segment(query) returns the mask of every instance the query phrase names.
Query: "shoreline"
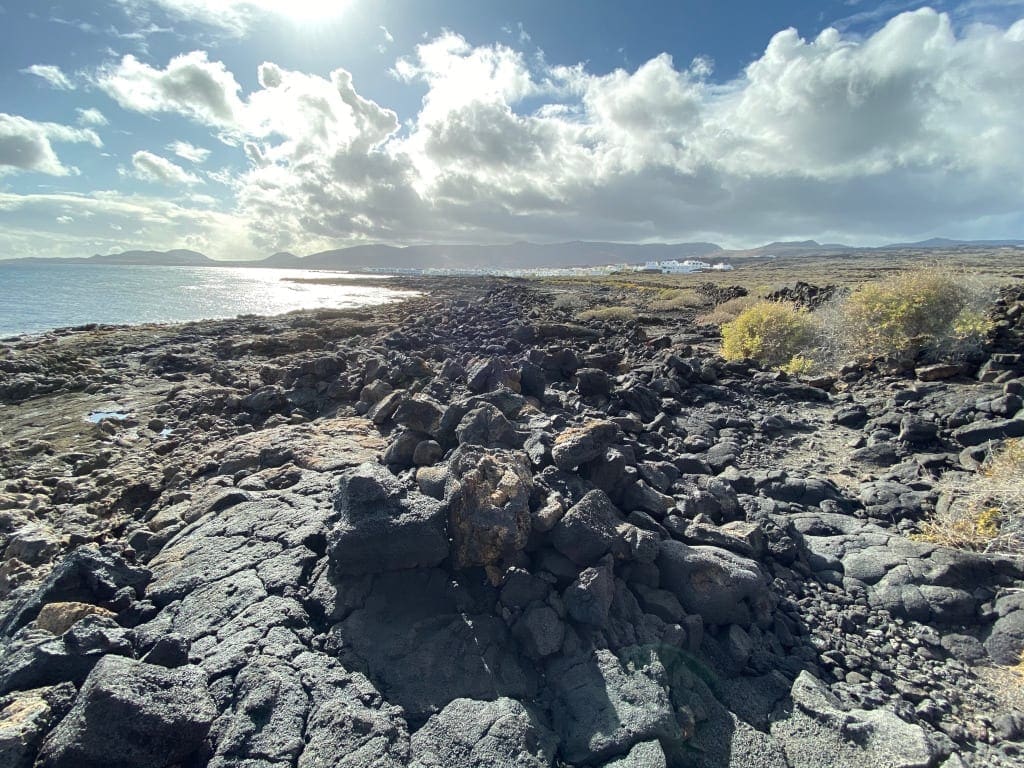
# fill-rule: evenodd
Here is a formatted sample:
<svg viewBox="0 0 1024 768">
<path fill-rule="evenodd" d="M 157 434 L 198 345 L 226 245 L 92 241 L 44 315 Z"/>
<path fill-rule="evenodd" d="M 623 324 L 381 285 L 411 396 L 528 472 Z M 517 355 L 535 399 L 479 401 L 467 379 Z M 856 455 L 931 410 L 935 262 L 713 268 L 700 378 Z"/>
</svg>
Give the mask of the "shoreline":
<svg viewBox="0 0 1024 768">
<path fill-rule="evenodd" d="M 26 754 L 56 755 L 61 740 L 90 739 L 89 709 L 125 680 L 190 681 L 176 717 L 204 713 L 183 738 L 197 767 L 256 758 L 257 739 L 296 736 L 300 754 L 345 754 L 362 727 L 394 767 L 410 765 L 451 738 L 470 740 L 480 722 L 516 723 L 498 734 L 503 750 L 539 767 L 559 761 L 597 766 L 631 755 L 642 764 L 740 767 L 751 750 L 779 765 L 826 742 L 843 765 L 939 764 L 951 755 L 977 756 L 977 765 L 1011 766 L 1021 748 L 1006 657 L 1016 647 L 1014 590 L 1024 587 L 1024 558 L 951 551 L 912 537 L 935 501 L 939 473 L 968 470 L 978 447 L 968 426 L 1024 421 L 1024 413 L 992 414 L 1024 377 L 1022 358 L 999 348 L 1000 381 L 979 381 L 971 369 L 934 382 L 862 368 L 817 385 L 717 357 L 718 332 L 694 322 L 695 308 L 580 322 L 580 310 L 638 301 L 637 284 L 476 278 L 404 278 L 423 295 L 360 310 L 299 310 L 284 315 L 66 331 L 0 345 L 0 724 L 7 700 L 39 709 Z M 1024 289 L 1000 311 L 1024 334 Z M 142 696 L 125 704 L 131 713 L 148 707 Z M 933 425 L 905 434 L 904 421 Z"/>
</svg>

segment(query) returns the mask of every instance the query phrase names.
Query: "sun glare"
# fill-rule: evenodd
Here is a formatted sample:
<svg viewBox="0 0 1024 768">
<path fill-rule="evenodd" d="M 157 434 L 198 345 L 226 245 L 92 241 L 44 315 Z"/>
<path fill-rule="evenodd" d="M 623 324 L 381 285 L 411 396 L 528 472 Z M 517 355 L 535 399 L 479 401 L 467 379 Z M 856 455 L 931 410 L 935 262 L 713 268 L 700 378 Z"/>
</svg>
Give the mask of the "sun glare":
<svg viewBox="0 0 1024 768">
<path fill-rule="evenodd" d="M 264 0 L 265 7 L 291 20 L 302 22 L 308 22 L 325 20 L 336 18 L 342 14 L 348 4 L 345 0 Z"/>
</svg>

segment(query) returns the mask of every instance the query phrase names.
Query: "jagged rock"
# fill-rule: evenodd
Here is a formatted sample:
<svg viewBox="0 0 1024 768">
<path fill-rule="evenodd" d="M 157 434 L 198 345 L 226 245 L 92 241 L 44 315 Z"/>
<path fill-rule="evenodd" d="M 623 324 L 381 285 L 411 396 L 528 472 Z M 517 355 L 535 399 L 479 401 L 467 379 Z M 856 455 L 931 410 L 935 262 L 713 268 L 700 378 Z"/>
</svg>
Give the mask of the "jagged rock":
<svg viewBox="0 0 1024 768">
<path fill-rule="evenodd" d="M 458 481 L 448 503 L 449 532 L 452 538 L 452 555 L 457 568 L 495 564 L 506 560 L 525 546 L 531 529 L 529 502 L 532 480 L 524 458 L 520 454 L 470 452 L 455 458 L 453 464 Z"/>
<path fill-rule="evenodd" d="M 434 566 L 448 557 L 448 537 L 445 506 L 435 499 L 412 491 L 401 499 L 402 490 L 392 475 L 378 465 L 363 464 L 342 474 L 334 504 L 342 517 L 328 535 L 328 555 L 337 574 L 356 575 L 399 569 Z"/>
<path fill-rule="evenodd" d="M 36 618 L 43 605 L 54 602 L 76 602 L 99 603 L 112 600 L 119 591 L 128 587 L 138 596 L 153 576 L 148 569 L 129 564 L 119 555 L 90 547 L 79 547 L 63 559 L 37 589 L 34 594 L 15 610 L 10 611 L 0 622 L 0 634 L 8 635 Z"/>
<path fill-rule="evenodd" d="M 571 618 L 578 622 L 599 627 L 606 625 L 614 594 L 614 585 L 612 564 L 610 559 L 599 567 L 585 568 L 573 584 L 568 587 L 563 596 L 567 610 Z"/>
<path fill-rule="evenodd" d="M 657 564 L 661 574 L 663 587 L 674 593 L 686 611 L 703 617 L 706 622 L 713 624 L 737 624 L 745 626 L 755 623 L 764 626 L 770 622 L 773 607 L 767 579 L 756 562 L 719 548 L 704 546 L 689 546 L 680 542 L 669 540 L 662 542 Z"/>
<path fill-rule="evenodd" d="M 588 493 L 576 504 L 569 509 L 551 531 L 550 540 L 556 549 L 578 565 L 587 565 L 597 560 L 610 550 L 618 539 L 617 526 L 622 522 L 617 509 L 605 493 L 599 489 Z"/>
<path fill-rule="evenodd" d="M 50 729 L 69 709 L 75 694 L 75 688 L 68 683 L 58 686 L 14 693 L 0 698 L 0 764 L 8 768 L 31 768 L 43 738 Z"/>
<path fill-rule="evenodd" d="M 659 742 L 655 741 L 636 744 L 626 756 L 611 761 L 604 764 L 603 768 L 666 768 L 666 756 Z"/>
<path fill-rule="evenodd" d="M 595 420 L 588 422 L 582 426 L 568 429 L 557 435 L 551 449 L 552 459 L 557 467 L 564 470 L 572 470 L 584 463 L 602 456 L 607 448 L 619 441 L 623 437 L 620 428 L 612 422 Z"/>
<path fill-rule="evenodd" d="M 565 632 L 565 627 L 557 612 L 548 605 L 536 603 L 525 610 L 523 614 L 512 627 L 513 634 L 524 646 L 527 653 L 533 658 L 541 658 L 552 655 L 561 649 Z"/>
<path fill-rule="evenodd" d="M 198 667 L 188 666 L 172 670 L 110 655 L 99 662 L 84 683 L 70 712 L 44 741 L 38 759 L 38 768 L 160 768 L 184 760 L 200 748 L 218 711 L 207 689 L 206 677 Z"/>
<path fill-rule="evenodd" d="M 581 396 L 605 396 L 611 393 L 613 385 L 612 379 L 605 371 L 595 368 L 581 368 L 575 373 L 577 390 Z"/>
<path fill-rule="evenodd" d="M 555 748 L 555 736 L 518 701 L 504 697 L 488 702 L 462 698 L 453 701 L 431 718 L 412 737 L 413 768 L 489 768 L 493 766 L 506 766 L 510 768 L 546 768 L 552 764 Z"/>
<path fill-rule="evenodd" d="M 456 429 L 456 435 L 460 445 L 472 445 L 493 448 L 512 448 L 519 444 L 519 438 L 512 424 L 496 406 L 486 403 L 466 413 Z"/>
<path fill-rule="evenodd" d="M 43 526 L 29 524 L 18 530 L 11 536 L 3 553 L 3 558 L 15 558 L 30 566 L 36 566 L 49 561 L 60 551 L 60 544 L 58 538 L 53 531 Z"/>
<path fill-rule="evenodd" d="M 109 654 L 133 656 L 133 648 L 128 638 L 128 630 L 121 627 L 113 620 L 102 616 L 91 615 L 84 617 L 59 638 L 45 630 L 24 629 L 17 634 L 0 661 L 0 693 L 46 686 L 68 681 L 77 684 L 82 682 L 100 659 Z"/>
<path fill-rule="evenodd" d="M 114 613 L 102 607 L 86 603 L 70 602 L 58 602 L 45 604 L 40 611 L 35 621 L 35 626 L 56 635 L 61 635 L 73 626 L 79 620 L 90 615 L 113 617 Z"/>
<path fill-rule="evenodd" d="M 343 666 L 366 673 L 388 702 L 402 706 L 411 718 L 434 715 L 455 698 L 490 700 L 502 695 L 528 700 L 537 693 L 536 675 L 523 661 L 502 620 L 476 606 L 464 587 L 454 583 L 447 572 L 435 569 L 387 573 L 376 576 L 358 607 L 331 631 L 343 641 L 336 651 Z M 402 632 L 395 632 L 395 619 L 402 616 Z"/>
<path fill-rule="evenodd" d="M 392 418 L 395 423 L 403 426 L 412 431 L 433 436 L 437 435 L 443 413 L 442 407 L 436 402 L 431 399 L 421 395 L 416 395 L 403 400 L 396 410 Z"/>
</svg>

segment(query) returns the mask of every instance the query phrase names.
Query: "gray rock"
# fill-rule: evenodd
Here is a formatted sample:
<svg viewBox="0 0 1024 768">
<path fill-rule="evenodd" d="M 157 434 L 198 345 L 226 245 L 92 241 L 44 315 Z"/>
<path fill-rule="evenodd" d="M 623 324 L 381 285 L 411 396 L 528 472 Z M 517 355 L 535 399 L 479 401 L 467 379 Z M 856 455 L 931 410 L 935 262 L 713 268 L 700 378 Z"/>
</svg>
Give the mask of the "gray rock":
<svg viewBox="0 0 1024 768">
<path fill-rule="evenodd" d="M 442 407 L 435 401 L 423 395 L 418 394 L 402 401 L 396 410 L 393 417 L 394 422 L 416 432 L 433 436 L 437 435 L 443 413 Z"/>
<path fill-rule="evenodd" d="M 546 768 L 552 764 L 555 748 L 555 736 L 517 700 L 501 697 L 494 701 L 478 701 L 462 698 L 453 701 L 426 722 L 412 737 L 412 768 L 490 768 L 499 766 L 511 768 Z"/>
<path fill-rule="evenodd" d="M 993 625 L 984 644 L 989 655 L 997 664 L 1006 665 L 1016 665 L 1021 659 L 1024 648 L 1024 609 L 1011 612 L 997 619 Z"/>
<path fill-rule="evenodd" d="M 541 658 L 552 655 L 561 649 L 565 633 L 565 626 L 557 612 L 549 606 L 538 603 L 528 607 L 512 627 L 512 633 L 523 645 L 530 658 Z"/>
<path fill-rule="evenodd" d="M 976 421 L 953 430 L 952 437 L 961 445 L 967 447 L 980 445 L 989 441 L 1020 437 L 1024 436 L 1024 419 L 999 419 Z"/>
<path fill-rule="evenodd" d="M 655 741 L 636 744 L 625 757 L 613 760 L 604 764 L 603 768 L 666 768 L 666 759 L 665 754 L 659 742 Z"/>
<path fill-rule="evenodd" d="M 607 562 L 603 562 L 600 567 L 592 567 L 584 569 L 576 580 L 566 590 L 563 597 L 569 616 L 575 621 L 603 628 L 607 624 L 609 611 L 614 595 L 614 580 L 610 558 L 606 558 Z"/>
<path fill-rule="evenodd" d="M 569 509 L 551 531 L 550 540 L 556 549 L 578 565 L 587 565 L 597 560 L 610 550 L 617 539 L 617 526 L 622 522 L 617 509 L 604 492 L 596 490 L 588 493 L 576 504 Z"/>
<path fill-rule="evenodd" d="M 862 710 L 844 708 L 822 682 L 802 671 L 794 683 L 791 694 L 793 708 L 788 717 L 776 717 L 770 728 L 772 737 L 782 744 L 791 765 L 798 765 L 802 768 L 826 768 L 837 765 L 849 766 L 853 768 L 928 768 L 934 765 L 940 752 L 921 727 L 905 722 L 888 709 Z"/>
<path fill-rule="evenodd" d="M 456 429 L 456 435 L 460 445 L 471 445 L 494 448 L 513 448 L 519 444 L 519 438 L 511 423 L 498 408 L 491 404 L 486 403 L 466 413 Z"/>
<path fill-rule="evenodd" d="M 773 610 L 773 598 L 769 591 L 767 578 L 755 561 L 715 547 L 693 546 L 669 540 L 661 542 L 660 554 L 657 561 L 663 587 L 673 592 L 688 613 L 699 614 L 709 624 L 769 625 Z"/>
<path fill-rule="evenodd" d="M 586 655 L 558 658 L 548 664 L 547 675 L 555 696 L 552 708 L 555 727 L 560 737 L 559 753 L 567 762 L 587 764 L 627 754 L 634 745 L 656 739 L 666 745 L 676 744 L 680 739 L 680 732 L 666 688 L 666 671 L 653 652 L 636 650 L 631 661 L 624 663 L 609 650 L 600 649 Z"/>
<path fill-rule="evenodd" d="M 613 422 L 595 420 L 578 427 L 570 428 L 557 435 L 551 450 L 552 458 L 557 467 L 564 470 L 572 470 L 584 463 L 603 456 L 606 449 L 622 439 L 621 429 Z"/>
<path fill-rule="evenodd" d="M 133 648 L 128 639 L 128 631 L 121 627 L 112 619 L 92 614 L 79 621 L 63 636 L 55 637 L 47 631 L 25 630 L 17 635 L 0 660 L 0 694 L 15 690 L 26 690 L 68 681 L 79 685 L 101 658 L 108 654 L 133 655 Z"/>
<path fill-rule="evenodd" d="M 188 666 L 172 670 L 109 655 L 98 663 L 83 685 L 70 712 L 44 741 L 38 759 L 38 768 L 160 768 L 184 760 L 201 746 L 217 713 L 207 688 L 206 676 L 198 667 Z"/>
<path fill-rule="evenodd" d="M 441 502 L 413 491 L 404 498 L 398 497 L 402 490 L 390 473 L 377 465 L 364 464 L 342 474 L 334 504 L 341 514 L 339 522 L 328 534 L 328 553 L 333 568 L 337 574 L 352 575 L 436 565 L 447 557 L 449 548 L 445 509 Z"/>
<path fill-rule="evenodd" d="M 611 378 L 605 371 L 595 368 L 581 368 L 576 371 L 576 382 L 577 390 L 582 397 L 610 395 L 614 383 Z"/>
<path fill-rule="evenodd" d="M 40 743 L 53 724 L 62 717 L 70 706 L 75 693 L 74 687 L 69 684 L 16 693 L 0 698 L 0 764 L 8 768 L 32 768 Z"/>
<path fill-rule="evenodd" d="M 433 440 L 425 440 L 418 443 L 413 451 L 412 462 L 418 467 L 431 466 L 441 461 L 444 455 L 444 451 L 441 445 Z"/>
<path fill-rule="evenodd" d="M 389 702 L 403 707 L 410 718 L 430 716 L 457 698 L 489 700 L 505 695 L 526 700 L 536 695 L 537 681 L 499 617 L 475 609 L 471 596 L 444 571 L 433 569 L 378 574 L 354 611 L 330 631 L 340 642 L 335 650 L 343 667 L 364 672 Z M 400 617 L 402 630 L 395 631 L 396 617 Z"/>
</svg>

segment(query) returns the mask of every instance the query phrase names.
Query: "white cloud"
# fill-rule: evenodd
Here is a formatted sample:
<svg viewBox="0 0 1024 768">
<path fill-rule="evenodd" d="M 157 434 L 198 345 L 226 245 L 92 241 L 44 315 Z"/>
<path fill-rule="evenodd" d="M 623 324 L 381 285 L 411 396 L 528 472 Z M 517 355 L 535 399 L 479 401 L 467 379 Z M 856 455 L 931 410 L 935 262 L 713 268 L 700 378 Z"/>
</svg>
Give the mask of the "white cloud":
<svg viewBox="0 0 1024 768">
<path fill-rule="evenodd" d="M 75 86 L 59 67 L 52 65 L 40 65 L 36 64 L 20 70 L 20 72 L 36 76 L 46 81 L 54 88 L 60 90 L 73 90 Z"/>
<path fill-rule="evenodd" d="M 380 24 L 379 29 L 383 34 L 384 38 L 387 43 L 394 43 L 394 38 L 386 26 Z"/>
<path fill-rule="evenodd" d="M 131 159 L 135 177 L 142 180 L 172 185 L 184 185 L 189 186 L 202 183 L 200 178 L 165 158 L 146 151 L 137 151 Z"/>
<path fill-rule="evenodd" d="M 78 116 L 77 121 L 79 125 L 86 126 L 104 126 L 108 125 L 108 121 L 104 114 L 99 110 L 94 108 L 77 108 L 76 112 Z"/>
<path fill-rule="evenodd" d="M 709 239 L 742 244 L 794 236 L 862 241 L 936 234 L 1005 236 L 1024 231 L 1024 150 L 1018 132 L 1024 121 L 1024 19 L 1009 27 L 971 26 L 958 33 L 945 15 L 926 9 L 897 16 L 868 37 L 845 36 L 833 29 L 805 41 L 793 30 L 780 31 L 739 78 L 714 83 L 710 61 L 701 58 L 681 67 L 663 53 L 632 70 L 593 75 L 585 65 L 552 68 L 505 45 L 475 46 L 449 31 L 394 64 L 396 79 L 426 87 L 421 107 L 402 131 L 395 112 L 360 95 L 345 69 L 322 78 L 266 63 L 259 68 L 259 87 L 244 96 L 233 73 L 199 52 L 184 54 L 160 70 L 128 57 L 98 80 L 124 107 L 146 113 L 173 112 L 232 136 L 250 164 L 247 172 L 210 175 L 234 193 L 236 232 L 245 232 L 258 250 L 308 250 L 361 241 L 560 239 L 668 240 Z"/>
<path fill-rule="evenodd" d="M 257 21 L 273 17 L 300 22 L 322 21 L 341 16 L 346 11 L 351 0 L 334 0 L 328 3 L 321 0 L 214 0 L 118 0 L 124 8 L 138 20 L 147 20 L 151 9 L 158 8 L 173 19 L 198 23 L 211 27 L 233 37 L 244 37 Z"/>
<path fill-rule="evenodd" d="M 166 147 L 177 156 L 196 164 L 201 164 L 210 156 L 211 152 L 209 149 L 195 146 L 188 142 L 179 140 L 173 142 Z"/>
<path fill-rule="evenodd" d="M 167 112 L 179 112 L 207 125 L 216 126 L 234 126 L 242 106 L 238 96 L 241 87 L 222 62 L 210 62 L 205 52 L 195 51 L 173 58 L 165 69 L 158 70 L 140 61 L 132 55 L 126 55 L 119 64 L 102 69 L 95 78 L 98 85 L 124 108 L 148 114 Z"/>
<path fill-rule="evenodd" d="M 56 176 L 65 176 L 77 171 L 62 164 L 52 146 L 52 142 L 88 143 L 101 148 L 102 143 L 94 131 L 66 126 L 60 124 L 35 122 L 20 116 L 0 113 L 0 175 L 18 171 L 34 171 Z"/>
</svg>

